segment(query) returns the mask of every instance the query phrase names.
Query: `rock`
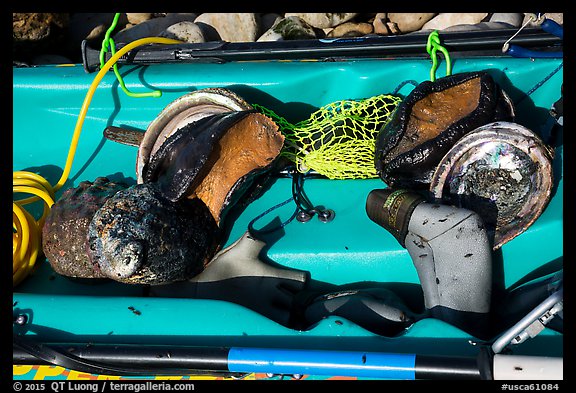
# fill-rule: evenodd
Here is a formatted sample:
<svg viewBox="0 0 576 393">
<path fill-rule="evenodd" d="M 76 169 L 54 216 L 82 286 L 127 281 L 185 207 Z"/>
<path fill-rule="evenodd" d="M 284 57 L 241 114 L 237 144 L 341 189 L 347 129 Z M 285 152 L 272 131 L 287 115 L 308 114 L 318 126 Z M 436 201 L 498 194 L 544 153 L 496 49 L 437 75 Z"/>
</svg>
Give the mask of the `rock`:
<svg viewBox="0 0 576 393">
<path fill-rule="evenodd" d="M 314 28 L 298 17 L 294 16 L 289 16 L 280 19 L 267 31 L 257 40 L 258 42 L 267 41 L 298 40 L 296 39 L 313 39 L 317 38 L 317 34 Z"/>
<path fill-rule="evenodd" d="M 357 13 L 285 13 L 285 17 L 292 16 L 296 16 L 312 26 L 319 29 L 335 27 L 345 22 L 349 21 L 353 18 L 359 14 Z"/>
<path fill-rule="evenodd" d="M 389 32 L 393 35 L 398 35 L 402 34 L 396 23 L 392 22 L 387 22 L 386 25 Z"/>
<path fill-rule="evenodd" d="M 162 37 L 174 39 L 189 43 L 201 43 L 206 42 L 205 38 L 200 27 L 196 23 L 188 21 L 183 21 L 170 26 L 165 30 L 158 34 L 159 37 Z"/>
<path fill-rule="evenodd" d="M 422 26 L 422 30 L 432 29 L 433 30 L 442 30 L 452 26 L 466 24 L 475 24 L 480 22 L 489 15 L 486 13 L 441 13 L 436 16 L 427 22 Z"/>
<path fill-rule="evenodd" d="M 438 14 L 434 13 L 388 13 L 388 20 L 393 23 L 395 23 L 398 29 L 402 33 L 406 33 L 415 31 L 420 29 L 428 22 Z"/>
<path fill-rule="evenodd" d="M 386 25 L 387 17 L 387 13 L 377 13 L 372 22 L 373 27 L 373 31 L 375 34 L 382 35 L 387 35 L 390 33 Z"/>
<path fill-rule="evenodd" d="M 471 31 L 482 30 L 505 29 L 509 29 L 512 25 L 502 22 L 479 22 L 481 23 L 476 23 L 472 25 L 456 25 L 448 27 L 442 30 L 447 32 L 450 31 Z M 431 31 L 433 30 L 428 30 Z"/>
<path fill-rule="evenodd" d="M 530 22 L 530 17 L 538 14 L 521 13 L 235 13 L 122 13 L 111 36 L 119 46 L 140 38 L 157 36 L 177 39 L 189 43 L 197 43 L 214 41 L 251 42 L 348 37 L 355 37 L 373 34 L 380 35 L 397 35 L 428 32 L 435 30 L 458 31 L 519 28 L 526 23 L 528 27 L 538 27 L 542 20 Z M 23 64 L 41 61 L 60 61 L 53 58 L 33 57 L 41 54 L 60 55 L 81 63 L 81 41 L 88 40 L 91 47 L 98 49 L 114 18 L 115 13 L 73 13 L 69 14 L 43 13 L 13 13 L 13 40 L 14 62 Z M 546 13 L 540 15 L 563 25 L 563 13 Z M 19 57 L 18 52 L 26 55 Z"/>
<path fill-rule="evenodd" d="M 259 38 L 258 38 L 256 42 L 261 42 L 278 41 L 282 41 L 285 39 L 284 38 L 281 33 L 278 33 L 273 30 L 274 29 L 270 29 L 263 33 Z"/>
<path fill-rule="evenodd" d="M 512 27 L 510 24 L 502 22 L 480 22 L 476 24 L 465 24 L 455 25 L 442 30 L 446 32 L 453 31 L 476 31 L 481 30 L 504 29 Z"/>
<path fill-rule="evenodd" d="M 218 34 L 221 40 L 229 42 L 254 42 L 258 37 L 260 32 L 259 15 L 252 13 L 202 13 L 196 18 L 195 23 L 201 27 L 207 39 L 205 30 L 208 30 L 202 24 L 213 28 Z"/>
<path fill-rule="evenodd" d="M 550 19 L 561 25 L 563 25 L 563 13 L 545 13 L 544 16 L 548 19 Z"/>
<path fill-rule="evenodd" d="M 153 18 L 153 14 L 151 13 L 126 13 L 126 16 L 129 23 L 133 25 L 136 25 L 140 23 L 144 22 Z"/>
<path fill-rule="evenodd" d="M 373 33 L 373 28 L 372 24 L 364 22 L 357 23 L 351 22 L 346 22 L 335 27 L 326 37 L 358 37 Z"/>
<path fill-rule="evenodd" d="M 519 28 L 522 24 L 524 16 L 524 13 L 495 13 L 490 17 L 489 22 L 500 22 L 508 24 L 513 27 Z"/>
<path fill-rule="evenodd" d="M 13 59 L 17 60 L 30 61 L 32 57 L 42 52 L 47 53 L 61 53 L 70 49 L 67 42 L 66 31 L 69 25 L 69 14 L 65 13 L 13 13 L 13 31 L 12 29 L 13 38 L 12 42 L 13 48 Z"/>
<path fill-rule="evenodd" d="M 13 13 L 13 39 L 16 41 L 40 41 L 48 38 L 52 33 L 54 28 L 59 29 L 64 29 L 68 27 L 69 23 L 69 14 L 65 13 Z"/>
</svg>

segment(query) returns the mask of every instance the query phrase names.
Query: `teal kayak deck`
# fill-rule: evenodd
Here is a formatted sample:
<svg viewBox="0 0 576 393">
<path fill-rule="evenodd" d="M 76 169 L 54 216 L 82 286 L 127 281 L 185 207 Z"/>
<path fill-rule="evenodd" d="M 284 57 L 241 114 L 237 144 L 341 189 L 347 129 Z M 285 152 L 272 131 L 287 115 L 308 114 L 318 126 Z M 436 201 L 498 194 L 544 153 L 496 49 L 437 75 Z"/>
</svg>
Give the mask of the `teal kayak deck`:
<svg viewBox="0 0 576 393">
<path fill-rule="evenodd" d="M 429 318 L 419 321 L 397 337 L 385 337 L 374 334 L 343 318 L 328 317 L 306 331 L 290 329 L 242 306 L 219 300 L 155 298 L 143 296 L 141 287 L 112 282 L 100 283 L 77 282 L 57 275 L 46 261 L 41 261 L 37 270 L 13 291 L 14 310 L 29 315 L 29 324 L 14 329 L 48 342 L 86 342 L 140 344 L 156 344 L 357 350 L 450 355 L 477 355 L 476 338 L 442 321 Z M 429 79 L 430 62 L 422 59 L 363 59 L 328 62 L 308 61 L 259 61 L 216 64 L 181 64 L 142 66 L 122 66 L 120 70 L 128 88 L 133 91 L 162 90 L 161 98 L 132 98 L 124 95 L 111 71 L 99 84 L 87 113 L 69 180 L 57 195 L 85 180 L 91 181 L 100 176 L 135 183 L 136 148 L 106 140 L 102 133 L 107 125 L 144 130 L 167 104 L 188 92 L 209 87 L 227 87 L 250 102 L 265 106 L 293 123 L 302 120 L 321 106 L 343 99 L 358 99 L 393 92 L 406 81 L 420 82 Z M 279 231 L 269 243 L 268 257 L 282 266 L 309 271 L 312 279 L 338 285 L 369 281 L 392 283 L 419 284 L 418 275 L 407 251 L 400 246 L 394 237 L 368 218 L 365 211 L 366 197 L 371 190 L 387 186 L 379 179 L 355 180 L 335 180 L 311 178 L 304 183 L 309 200 L 336 211 L 335 219 L 327 224 L 314 219 L 304 224 L 294 220 Z M 13 76 L 13 170 L 38 172 L 54 185 L 62 172 L 81 105 L 94 76 L 85 72 L 81 65 L 14 68 Z M 517 122 L 538 132 L 549 118 L 548 110 L 559 97 L 563 80 L 560 59 L 525 59 L 498 57 L 456 58 L 452 73 L 487 70 L 516 104 Z M 563 209 L 562 148 L 556 148 L 554 163 L 555 188 L 547 209 L 530 228 L 495 253 L 495 263 L 508 287 L 545 265 L 563 260 Z M 291 179 L 278 177 L 261 197 L 246 207 L 235 221 L 228 237 L 227 246 L 239 238 L 254 218 L 291 197 Z M 518 346 L 517 354 L 562 356 L 562 335 L 546 328 L 540 335 Z M 294 204 L 286 204 L 255 222 L 257 228 L 276 220 L 286 221 L 294 211 Z M 399 96 L 409 94 L 410 84 L 398 89 Z"/>
</svg>

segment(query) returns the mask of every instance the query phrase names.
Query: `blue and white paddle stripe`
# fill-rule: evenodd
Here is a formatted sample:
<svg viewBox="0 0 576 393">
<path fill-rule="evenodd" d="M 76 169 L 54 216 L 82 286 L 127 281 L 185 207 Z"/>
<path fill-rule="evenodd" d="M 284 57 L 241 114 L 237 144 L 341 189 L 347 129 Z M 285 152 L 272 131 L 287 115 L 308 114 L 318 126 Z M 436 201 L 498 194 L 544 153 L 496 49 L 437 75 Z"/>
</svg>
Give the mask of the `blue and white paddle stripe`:
<svg viewBox="0 0 576 393">
<path fill-rule="evenodd" d="M 415 370 L 416 354 L 406 354 L 381 353 L 354 351 L 334 351 L 312 350 L 252 348 L 243 348 L 231 347 L 228 354 L 228 369 L 232 372 L 250 372 L 259 373 L 317 375 L 328 375 L 411 380 L 415 379 Z"/>
</svg>

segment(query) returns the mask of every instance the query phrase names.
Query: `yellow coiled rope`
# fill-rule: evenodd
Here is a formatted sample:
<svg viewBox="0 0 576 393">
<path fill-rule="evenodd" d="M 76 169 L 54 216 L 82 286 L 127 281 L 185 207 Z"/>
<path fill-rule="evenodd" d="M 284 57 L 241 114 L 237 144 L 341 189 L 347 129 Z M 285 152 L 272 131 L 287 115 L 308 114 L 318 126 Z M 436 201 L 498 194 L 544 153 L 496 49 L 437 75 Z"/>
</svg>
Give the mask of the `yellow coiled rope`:
<svg viewBox="0 0 576 393">
<path fill-rule="evenodd" d="M 104 65 L 96 75 L 90 86 L 82 105 L 74 131 L 63 173 L 57 184 L 53 186 L 43 177 L 35 173 L 24 171 L 13 171 L 13 194 L 28 194 L 34 196 L 23 199 L 13 199 L 13 287 L 17 286 L 30 272 L 34 267 L 38 258 L 42 253 L 42 243 L 41 234 L 44 221 L 55 201 L 55 194 L 66 182 L 70 173 L 79 138 L 85 117 L 93 96 L 98 85 L 105 75 L 121 56 L 134 48 L 142 45 L 154 43 L 165 44 L 172 44 L 181 43 L 181 41 L 159 37 L 147 37 L 129 43 L 116 52 Z M 38 220 L 22 206 L 42 199 L 44 206 L 42 215 Z"/>
</svg>

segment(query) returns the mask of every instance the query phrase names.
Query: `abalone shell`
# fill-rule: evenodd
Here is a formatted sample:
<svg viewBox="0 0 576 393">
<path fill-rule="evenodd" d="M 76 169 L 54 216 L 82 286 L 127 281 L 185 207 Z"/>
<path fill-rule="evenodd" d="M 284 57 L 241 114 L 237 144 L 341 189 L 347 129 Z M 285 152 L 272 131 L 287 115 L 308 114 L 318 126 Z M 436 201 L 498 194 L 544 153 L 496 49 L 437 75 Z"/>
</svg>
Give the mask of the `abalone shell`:
<svg viewBox="0 0 576 393">
<path fill-rule="evenodd" d="M 198 198 L 182 200 L 176 203 L 165 198 L 155 183 L 146 183 L 132 186 L 115 194 L 95 214 L 88 229 L 88 252 L 90 259 L 103 275 L 117 281 L 133 284 L 163 284 L 188 279 L 200 273 L 212 258 L 219 246 L 221 239 L 221 232 L 206 205 Z"/>
<path fill-rule="evenodd" d="M 44 254 L 54 271 L 62 275 L 75 278 L 106 278 L 99 270 L 94 268 L 88 256 L 86 242 L 88 228 L 94 215 L 105 202 L 119 191 L 126 189 L 129 185 L 119 182 L 113 182 L 105 177 L 97 177 L 94 182 L 84 181 L 77 186 L 67 189 L 53 205 L 47 215 L 42 230 L 42 245 Z"/>
<path fill-rule="evenodd" d="M 453 74 L 433 81 L 425 81 L 419 84 L 397 107 L 390 120 L 380 131 L 377 137 L 375 152 L 375 165 L 380 178 L 389 186 L 408 188 L 427 188 L 438 163 L 447 152 L 462 136 L 480 126 L 496 121 L 513 121 L 515 115 L 513 104 L 505 92 L 486 71 Z"/>
</svg>

